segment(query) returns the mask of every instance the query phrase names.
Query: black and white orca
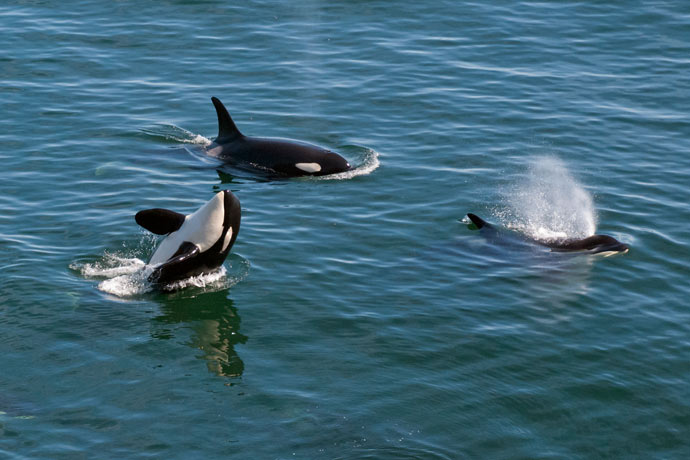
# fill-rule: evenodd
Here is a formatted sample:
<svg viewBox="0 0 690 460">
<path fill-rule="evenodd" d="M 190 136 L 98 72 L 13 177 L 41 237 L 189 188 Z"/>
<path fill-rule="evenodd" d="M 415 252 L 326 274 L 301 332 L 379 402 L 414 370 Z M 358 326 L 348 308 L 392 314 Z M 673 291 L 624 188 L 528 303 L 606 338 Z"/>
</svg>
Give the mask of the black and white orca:
<svg viewBox="0 0 690 460">
<path fill-rule="evenodd" d="M 228 190 L 217 193 L 213 198 L 192 214 L 186 216 L 170 210 L 158 208 L 139 211 L 135 217 L 136 223 L 155 234 L 168 236 L 160 243 L 148 264 L 156 267 L 147 280 L 156 285 L 166 285 L 176 281 L 206 273 L 210 273 L 219 268 L 226 258 L 237 237 L 240 227 L 241 209 L 239 200 Z"/>
<path fill-rule="evenodd" d="M 572 239 L 568 238 L 544 240 L 536 239 L 529 239 L 533 242 L 550 248 L 552 252 L 583 252 L 589 254 L 599 254 L 607 256 L 619 253 L 627 253 L 629 249 L 627 245 L 608 235 L 593 235 L 588 237 L 580 239 Z M 485 231 L 498 231 L 495 227 L 474 214 L 468 212 L 467 216 L 478 229 Z"/>
<path fill-rule="evenodd" d="M 243 135 L 237 128 L 225 107 L 219 99 L 212 97 L 218 118 L 219 132 L 216 138 L 206 151 L 209 155 L 231 163 L 249 166 L 260 171 L 291 177 L 311 175 L 320 176 L 344 172 L 351 169 L 350 164 L 340 155 L 327 149 L 314 145 L 298 141 L 283 139 L 248 137 Z"/>
</svg>

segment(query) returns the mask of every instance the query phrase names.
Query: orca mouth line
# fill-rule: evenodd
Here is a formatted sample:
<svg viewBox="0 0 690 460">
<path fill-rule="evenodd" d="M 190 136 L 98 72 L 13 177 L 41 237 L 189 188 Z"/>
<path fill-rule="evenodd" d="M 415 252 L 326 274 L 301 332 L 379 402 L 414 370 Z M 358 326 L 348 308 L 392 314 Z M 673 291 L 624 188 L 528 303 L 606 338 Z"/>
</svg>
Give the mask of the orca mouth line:
<svg viewBox="0 0 690 460">
<path fill-rule="evenodd" d="M 629 252 L 629 248 L 624 248 L 626 249 L 619 250 L 603 251 L 595 253 L 593 254 L 596 255 L 600 255 L 604 257 L 609 257 L 613 256 L 626 254 Z"/>
</svg>

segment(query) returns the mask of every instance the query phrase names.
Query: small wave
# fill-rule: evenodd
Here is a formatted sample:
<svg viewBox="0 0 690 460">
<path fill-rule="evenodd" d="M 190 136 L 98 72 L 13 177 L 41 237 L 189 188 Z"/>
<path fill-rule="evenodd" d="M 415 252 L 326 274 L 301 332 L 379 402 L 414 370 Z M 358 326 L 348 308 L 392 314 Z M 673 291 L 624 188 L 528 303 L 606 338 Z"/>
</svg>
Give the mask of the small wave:
<svg viewBox="0 0 690 460">
<path fill-rule="evenodd" d="M 161 124 L 150 128 L 144 128 L 140 130 L 143 134 L 169 142 L 191 144 L 206 146 L 212 144 L 211 140 L 199 134 L 193 133 L 183 128 L 173 125 L 165 124 Z"/>
</svg>

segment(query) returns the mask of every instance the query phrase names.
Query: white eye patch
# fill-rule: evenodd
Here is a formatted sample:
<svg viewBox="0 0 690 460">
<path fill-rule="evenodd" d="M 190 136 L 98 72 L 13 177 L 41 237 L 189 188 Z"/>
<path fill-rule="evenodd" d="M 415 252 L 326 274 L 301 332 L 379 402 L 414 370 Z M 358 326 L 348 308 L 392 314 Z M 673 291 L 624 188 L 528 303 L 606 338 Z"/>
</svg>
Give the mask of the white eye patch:
<svg viewBox="0 0 690 460">
<path fill-rule="evenodd" d="M 227 248 L 232 238 L 233 233 L 233 229 L 230 227 L 227 232 L 225 236 L 223 244 L 222 251 L 225 251 Z"/>
</svg>

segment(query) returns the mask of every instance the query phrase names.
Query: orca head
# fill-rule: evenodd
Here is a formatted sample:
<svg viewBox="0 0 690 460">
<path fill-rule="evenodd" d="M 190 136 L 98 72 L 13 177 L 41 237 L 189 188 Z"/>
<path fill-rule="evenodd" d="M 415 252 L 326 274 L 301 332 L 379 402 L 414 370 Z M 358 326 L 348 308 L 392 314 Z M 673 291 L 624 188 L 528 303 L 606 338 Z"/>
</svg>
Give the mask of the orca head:
<svg viewBox="0 0 690 460">
<path fill-rule="evenodd" d="M 317 176 L 321 176 L 340 173 L 348 171 L 352 169 L 351 166 L 347 160 L 333 151 L 323 149 L 317 161 L 296 163 L 294 167 L 306 173 Z"/>
<path fill-rule="evenodd" d="M 239 230 L 241 213 L 239 200 L 228 190 L 217 193 L 214 197 L 192 214 L 185 216 L 176 212 L 163 209 L 153 209 L 141 211 L 135 217 L 140 225 L 157 234 L 167 234 L 151 258 L 148 264 L 156 267 L 148 280 L 158 284 L 164 284 L 216 270 L 223 263 L 235 241 Z"/>
<path fill-rule="evenodd" d="M 611 236 L 605 235 L 592 235 L 592 236 L 578 240 L 572 240 L 563 242 L 552 246 L 553 250 L 558 251 L 586 251 L 592 254 L 598 254 L 602 253 L 608 255 L 619 253 L 624 253 L 628 252 L 629 248 L 626 244 L 620 242 Z"/>
</svg>

